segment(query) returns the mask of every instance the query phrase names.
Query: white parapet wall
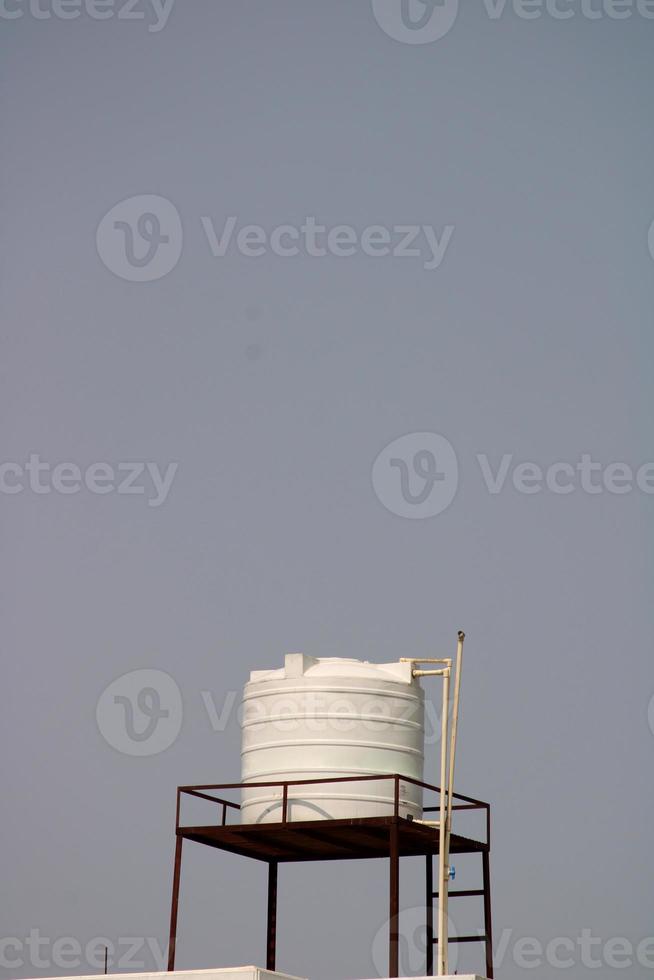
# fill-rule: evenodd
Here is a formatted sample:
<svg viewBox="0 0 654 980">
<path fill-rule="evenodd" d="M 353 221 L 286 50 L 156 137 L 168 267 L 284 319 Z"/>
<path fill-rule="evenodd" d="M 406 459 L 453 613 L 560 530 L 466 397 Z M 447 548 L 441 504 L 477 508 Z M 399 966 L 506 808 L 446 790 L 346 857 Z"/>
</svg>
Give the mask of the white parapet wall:
<svg viewBox="0 0 654 980">
<path fill-rule="evenodd" d="M 239 966 L 235 967 L 167 972 L 154 972 L 132 973 L 109 974 L 109 976 L 121 980 L 163 980 L 167 978 L 174 980 L 308 980 L 308 978 L 300 978 L 279 972 L 274 972 L 254 966 Z M 50 980 L 108 980 L 104 974 L 96 974 L 66 978 L 58 977 Z"/>
<path fill-rule="evenodd" d="M 184 971 L 139 973 L 127 974 L 123 973 L 113 975 L 123 980 L 163 980 L 167 978 L 174 980 L 310 980 L 310 978 L 299 978 L 283 973 L 270 971 L 254 966 L 235 967 Z M 95 975 L 78 976 L 69 978 L 52 978 L 52 980 L 107 980 L 103 974 Z M 439 980 L 486 980 L 478 975 L 459 975 L 439 978 Z M 409 978 L 409 980 L 434 980 L 433 976 L 422 978 Z"/>
</svg>

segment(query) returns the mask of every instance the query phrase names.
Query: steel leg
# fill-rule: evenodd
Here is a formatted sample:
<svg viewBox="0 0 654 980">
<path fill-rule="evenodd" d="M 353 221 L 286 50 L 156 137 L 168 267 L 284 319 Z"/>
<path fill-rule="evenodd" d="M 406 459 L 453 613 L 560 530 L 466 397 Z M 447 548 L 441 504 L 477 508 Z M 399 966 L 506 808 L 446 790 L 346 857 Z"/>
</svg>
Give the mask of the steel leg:
<svg viewBox="0 0 654 980">
<path fill-rule="evenodd" d="M 169 972 L 174 972 L 176 947 L 179 894 L 182 853 L 183 838 L 178 835 L 176 841 L 171 909 L 167 968 Z"/>
<path fill-rule="evenodd" d="M 489 851 L 485 849 L 482 853 L 483 871 L 484 913 L 484 931 L 486 938 L 485 946 L 486 956 L 486 974 L 489 980 L 493 980 L 493 957 L 492 934 L 491 902 L 490 883 L 490 868 Z"/>
<path fill-rule="evenodd" d="M 399 974 L 399 829 L 396 817 L 391 827 L 390 838 L 390 897 L 389 914 L 390 918 L 389 925 L 389 978 L 396 978 Z"/>
<path fill-rule="evenodd" d="M 426 976 L 433 976 L 434 968 L 434 911 L 433 904 L 434 900 L 433 893 L 433 858 L 431 854 L 426 855 L 426 893 L 425 897 L 426 917 Z"/>
<path fill-rule="evenodd" d="M 271 971 L 275 971 L 276 951 L 276 936 L 277 902 L 278 861 L 272 861 L 269 863 L 268 886 L 267 929 L 267 969 Z"/>
</svg>

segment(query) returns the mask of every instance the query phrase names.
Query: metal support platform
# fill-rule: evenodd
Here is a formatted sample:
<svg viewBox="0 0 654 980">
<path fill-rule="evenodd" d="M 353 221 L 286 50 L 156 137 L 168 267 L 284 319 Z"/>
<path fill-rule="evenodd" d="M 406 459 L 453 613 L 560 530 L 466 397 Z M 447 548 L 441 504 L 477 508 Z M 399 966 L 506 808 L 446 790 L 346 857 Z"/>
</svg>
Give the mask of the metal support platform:
<svg viewBox="0 0 654 980">
<path fill-rule="evenodd" d="M 261 861 L 268 865 L 268 887 L 266 941 L 268 970 L 275 971 L 276 955 L 278 864 L 296 862 L 388 858 L 390 868 L 389 895 L 389 978 L 397 978 L 399 970 L 399 878 L 401 857 L 426 856 L 425 910 L 427 929 L 427 975 L 432 975 L 434 968 L 434 946 L 439 941 L 434 935 L 433 901 L 437 894 L 433 888 L 433 857 L 441 852 L 439 828 L 399 816 L 400 781 L 413 783 L 429 791 L 440 793 L 440 788 L 395 774 L 314 780 L 259 783 L 255 785 L 281 789 L 282 822 L 251 824 L 229 824 L 228 812 L 240 810 L 239 804 L 210 794 L 216 791 L 236 791 L 256 784 L 219 784 L 179 787 L 177 793 L 175 854 L 168 954 L 168 971 L 174 971 L 183 840 L 187 840 Z M 319 783 L 360 782 L 367 779 L 388 779 L 394 781 L 394 800 L 392 813 L 387 816 L 332 820 L 295 821 L 289 818 L 289 804 L 292 800 L 293 787 Z M 484 900 L 484 933 L 478 936 L 450 937 L 450 942 L 480 941 L 486 944 L 486 977 L 493 978 L 490 891 L 490 805 L 453 792 L 453 798 L 460 802 L 452 806 L 452 810 L 484 810 L 486 818 L 485 841 L 451 834 L 450 853 L 478 853 L 482 855 L 483 889 L 449 892 L 450 897 L 479 894 Z M 181 798 L 185 795 L 218 804 L 220 808 L 218 823 L 183 826 L 180 822 Z M 427 814 L 439 807 L 424 807 Z"/>
</svg>

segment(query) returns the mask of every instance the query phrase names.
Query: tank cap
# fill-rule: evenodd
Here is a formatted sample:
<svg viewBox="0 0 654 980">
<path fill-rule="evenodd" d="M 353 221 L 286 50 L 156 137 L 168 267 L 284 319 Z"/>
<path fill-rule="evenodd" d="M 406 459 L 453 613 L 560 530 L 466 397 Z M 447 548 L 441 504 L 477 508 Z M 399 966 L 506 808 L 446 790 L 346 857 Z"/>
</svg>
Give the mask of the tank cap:
<svg viewBox="0 0 654 980">
<path fill-rule="evenodd" d="M 308 668 L 312 666 L 317 662 L 316 658 L 311 657 L 301 653 L 290 653 L 285 655 L 285 675 L 287 678 L 303 676 Z"/>
</svg>

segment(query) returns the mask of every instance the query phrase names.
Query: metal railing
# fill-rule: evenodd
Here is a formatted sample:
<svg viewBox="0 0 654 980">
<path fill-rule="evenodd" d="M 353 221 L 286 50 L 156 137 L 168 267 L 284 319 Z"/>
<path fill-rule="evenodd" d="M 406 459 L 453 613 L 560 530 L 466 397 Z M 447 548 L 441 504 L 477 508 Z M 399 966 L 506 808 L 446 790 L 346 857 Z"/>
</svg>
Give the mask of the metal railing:
<svg viewBox="0 0 654 980">
<path fill-rule="evenodd" d="M 180 830 L 181 805 L 183 796 L 198 798 L 218 805 L 222 808 L 220 816 L 220 826 L 228 826 L 228 811 L 233 810 L 240 811 L 241 805 L 231 800 L 209 794 L 215 791 L 232 791 L 257 788 L 281 788 L 281 822 L 284 826 L 293 822 L 289 814 L 289 801 L 293 802 L 297 798 L 289 794 L 289 787 L 366 782 L 385 780 L 394 782 L 393 805 L 392 816 L 397 820 L 400 816 L 400 783 L 408 783 L 430 792 L 441 794 L 440 787 L 406 776 L 395 773 L 322 778 L 318 779 L 286 780 L 213 784 L 202 784 L 190 786 L 177 787 L 176 817 L 176 833 Z M 481 842 L 485 847 L 490 847 L 490 804 L 458 793 L 452 792 L 452 799 L 460 802 L 451 806 L 451 811 L 485 810 L 485 841 Z M 440 811 L 440 804 L 423 807 L 423 813 L 434 813 Z M 403 818 L 410 822 L 412 818 Z"/>
</svg>

